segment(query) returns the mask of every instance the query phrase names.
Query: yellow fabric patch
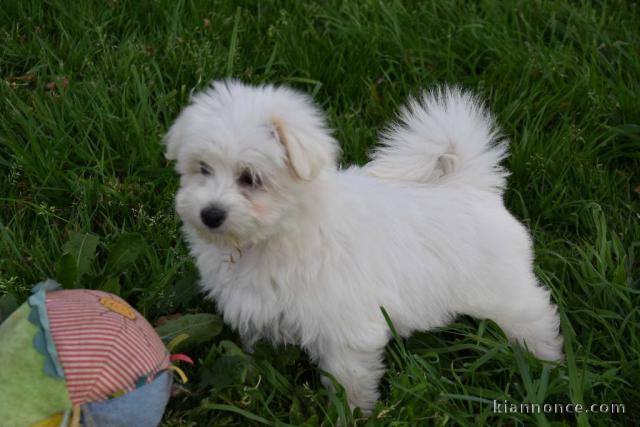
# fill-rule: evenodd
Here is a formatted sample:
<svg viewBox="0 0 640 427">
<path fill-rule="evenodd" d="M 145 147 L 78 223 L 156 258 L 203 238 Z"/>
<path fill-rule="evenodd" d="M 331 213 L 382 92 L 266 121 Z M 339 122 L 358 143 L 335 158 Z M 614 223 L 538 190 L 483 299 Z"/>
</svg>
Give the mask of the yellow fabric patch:
<svg viewBox="0 0 640 427">
<path fill-rule="evenodd" d="M 119 390 L 111 394 L 109 397 L 111 399 L 117 398 L 122 396 L 126 394 L 127 392 L 123 390 Z"/>
<path fill-rule="evenodd" d="M 188 334 L 182 333 L 173 338 L 166 346 L 167 350 L 171 353 L 174 349 L 176 347 L 181 343 L 190 337 L 189 336 Z"/>
<path fill-rule="evenodd" d="M 178 367 L 174 365 L 169 366 L 169 370 L 176 372 L 180 378 L 183 383 L 184 384 L 188 382 L 188 379 L 185 373 Z"/>
<path fill-rule="evenodd" d="M 131 320 L 135 320 L 136 316 L 132 308 L 127 305 L 109 297 L 101 297 L 99 302 L 110 310 L 114 312 L 118 313 Z"/>
<path fill-rule="evenodd" d="M 59 427 L 64 418 L 64 414 L 58 414 L 53 416 L 52 416 L 45 419 L 32 425 L 31 427 Z"/>
</svg>

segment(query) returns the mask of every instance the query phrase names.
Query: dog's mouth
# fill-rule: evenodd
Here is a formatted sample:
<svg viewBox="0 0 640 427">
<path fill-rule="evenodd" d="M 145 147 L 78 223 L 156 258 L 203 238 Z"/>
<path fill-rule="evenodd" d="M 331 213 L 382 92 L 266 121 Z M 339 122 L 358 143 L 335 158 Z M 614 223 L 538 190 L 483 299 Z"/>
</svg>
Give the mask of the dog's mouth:
<svg viewBox="0 0 640 427">
<path fill-rule="evenodd" d="M 195 227 L 194 227 L 199 238 L 202 240 L 219 248 L 231 249 L 241 247 L 243 239 L 239 236 L 231 232 L 227 229 L 219 228 L 213 230 L 199 224 Z"/>
</svg>

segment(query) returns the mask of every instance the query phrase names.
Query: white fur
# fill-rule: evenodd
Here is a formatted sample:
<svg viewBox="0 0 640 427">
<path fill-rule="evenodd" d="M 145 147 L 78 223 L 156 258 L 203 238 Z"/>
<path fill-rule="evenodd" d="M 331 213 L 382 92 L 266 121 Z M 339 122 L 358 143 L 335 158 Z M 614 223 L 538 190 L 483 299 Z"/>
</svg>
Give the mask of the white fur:
<svg viewBox="0 0 640 427">
<path fill-rule="evenodd" d="M 204 290 L 216 300 L 226 322 L 236 329 L 248 346 L 261 337 L 302 346 L 317 363 L 345 387 L 351 404 L 370 412 L 378 396 L 377 385 L 383 373 L 382 357 L 391 334 L 379 307 L 383 306 L 401 336 L 448 324 L 458 313 L 492 319 L 502 328 L 511 340 L 526 344 L 535 355 L 546 360 L 562 359 L 558 314 L 547 289 L 540 287 L 532 270 L 532 245 L 527 231 L 505 208 L 501 199 L 506 173 L 498 164 L 507 152 L 490 115 L 474 97 L 458 89 L 442 89 L 410 102 L 366 167 L 338 170 L 336 159 L 339 151 L 322 114 L 305 95 L 284 87 L 263 86 L 253 87 L 235 81 L 217 82 L 193 98 L 166 135 L 167 157 L 176 160 L 182 183 L 175 201 L 191 250 L 200 271 Z M 213 202 L 228 210 L 228 217 L 218 229 L 210 230 L 200 222 L 200 210 Z M 264 187 L 247 189 L 236 182 L 245 166 L 262 179 Z M 214 171 L 209 176 L 199 173 L 200 162 L 204 162 Z"/>
</svg>

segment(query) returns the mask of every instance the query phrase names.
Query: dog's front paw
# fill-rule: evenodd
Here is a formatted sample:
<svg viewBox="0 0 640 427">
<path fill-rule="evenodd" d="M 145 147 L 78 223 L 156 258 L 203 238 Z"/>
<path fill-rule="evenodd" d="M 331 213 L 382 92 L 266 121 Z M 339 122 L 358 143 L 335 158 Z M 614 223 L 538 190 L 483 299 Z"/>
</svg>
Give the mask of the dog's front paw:
<svg viewBox="0 0 640 427">
<path fill-rule="evenodd" d="M 245 352 L 249 354 L 253 354 L 255 349 L 255 345 L 256 343 L 259 339 L 259 337 L 255 335 L 249 336 L 242 335 L 241 337 L 240 335 L 240 340 L 242 348 Z"/>
<path fill-rule="evenodd" d="M 341 382 L 341 384 L 345 389 L 349 406 L 352 411 L 356 408 L 360 408 L 361 412 L 366 416 L 370 415 L 374 406 L 378 399 L 379 395 L 377 388 L 377 378 L 375 381 L 376 385 L 373 389 L 364 387 L 361 382 L 353 383 L 349 384 Z M 322 376 L 321 381 L 324 387 L 335 392 L 334 382 L 326 376 Z"/>
<path fill-rule="evenodd" d="M 338 348 L 323 355 L 320 361 L 320 367 L 332 375 L 345 389 L 351 410 L 358 406 L 364 415 L 370 415 L 379 396 L 378 383 L 384 372 L 382 361 L 383 349 L 379 348 L 368 350 L 345 348 Z M 333 383 L 329 378 L 323 377 L 322 382 L 327 389 L 334 389 Z"/>
</svg>

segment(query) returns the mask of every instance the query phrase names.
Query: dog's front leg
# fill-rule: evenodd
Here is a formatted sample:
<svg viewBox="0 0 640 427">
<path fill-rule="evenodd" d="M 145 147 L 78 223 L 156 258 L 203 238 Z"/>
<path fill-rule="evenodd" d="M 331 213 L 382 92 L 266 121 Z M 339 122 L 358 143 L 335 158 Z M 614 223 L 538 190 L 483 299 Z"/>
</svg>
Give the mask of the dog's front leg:
<svg viewBox="0 0 640 427">
<path fill-rule="evenodd" d="M 385 347 L 359 348 L 346 347 L 336 345 L 323 348 L 318 358 L 320 368 L 328 372 L 345 388 L 349 403 L 351 408 L 360 407 L 364 415 L 370 414 L 379 396 L 378 383 L 384 373 L 384 366 L 382 361 Z M 330 389 L 334 389 L 332 381 L 323 375 L 322 380 L 323 385 Z"/>
<path fill-rule="evenodd" d="M 261 338 L 257 333 L 252 334 L 247 333 L 247 334 L 240 334 L 240 340 L 242 348 L 245 352 L 249 354 L 253 354 L 254 350 L 255 343 Z"/>
</svg>

